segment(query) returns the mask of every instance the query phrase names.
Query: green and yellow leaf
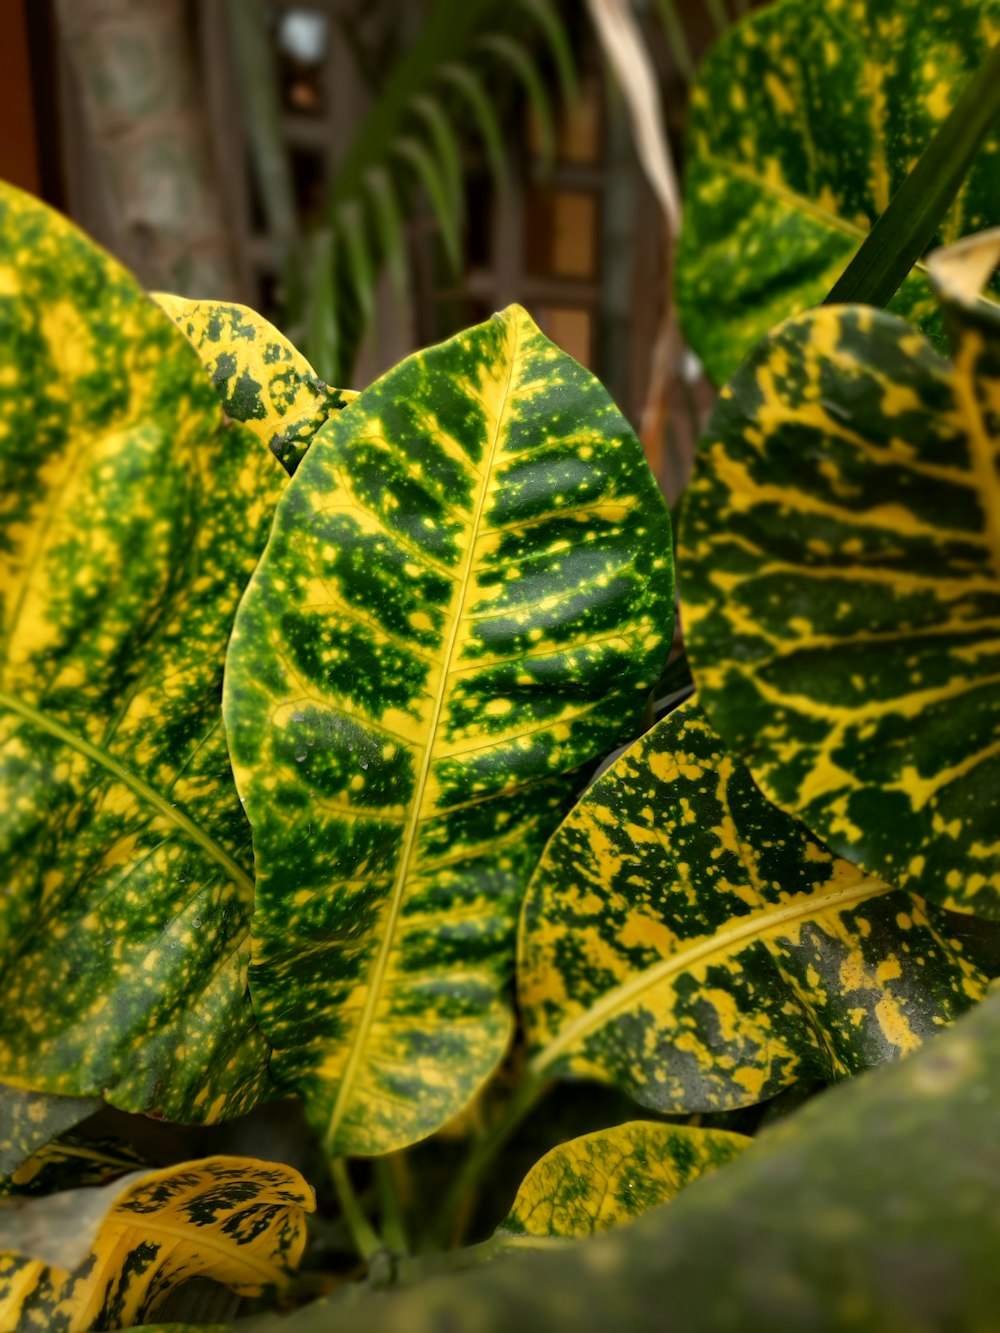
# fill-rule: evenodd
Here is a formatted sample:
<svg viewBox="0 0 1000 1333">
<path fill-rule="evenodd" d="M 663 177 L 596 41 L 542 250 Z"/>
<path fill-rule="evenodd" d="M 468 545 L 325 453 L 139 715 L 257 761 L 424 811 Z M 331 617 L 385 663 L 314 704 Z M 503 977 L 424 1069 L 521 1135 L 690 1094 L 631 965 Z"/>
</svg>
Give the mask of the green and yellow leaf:
<svg viewBox="0 0 1000 1333">
<path fill-rule="evenodd" d="M 535 1244 L 549 1240 L 581 1238 L 620 1225 L 674 1198 L 687 1185 L 733 1160 L 752 1142 L 748 1137 L 730 1132 L 646 1121 L 634 1121 L 569 1140 L 551 1150 L 529 1171 L 518 1191 L 510 1213 L 498 1229 L 498 1236 L 508 1243 Z"/>
<path fill-rule="evenodd" d="M 272 324 L 244 305 L 192 299 L 156 292 L 153 297 L 190 341 L 204 363 L 229 418 L 243 423 L 272 451 L 289 473 L 294 473 L 317 430 L 329 417 L 358 395 L 352 391 L 331 388 L 320 379 L 306 360 Z"/>
<path fill-rule="evenodd" d="M 692 100 L 690 144 L 685 182 L 685 225 L 678 252 L 676 293 L 685 335 L 718 384 L 726 381 L 752 347 L 778 322 L 823 301 L 1000 34 L 1000 4 L 995 0 L 970 0 L 935 5 L 919 0 L 825 0 L 779 0 L 731 29 L 703 64 Z M 934 242 L 940 245 L 1000 221 L 1000 175 L 995 168 L 1000 136 L 988 137 Z M 925 269 L 918 266 L 905 280 L 889 307 L 944 345 L 943 329 Z"/>
<path fill-rule="evenodd" d="M 746 770 L 730 757 L 694 702 L 687 702 L 642 737 L 590 788 L 550 841 L 526 894 L 520 930 L 519 991 L 535 1076 L 592 1077 L 619 1086 L 642 1104 L 667 1112 L 719 1111 L 759 1102 L 801 1079 L 837 1080 L 915 1049 L 985 993 L 986 980 L 920 899 L 895 890 L 831 855 L 797 822 L 767 803 Z"/>
<path fill-rule="evenodd" d="M 673 605 L 669 517 L 632 432 L 595 379 L 543 337 L 522 309 L 513 307 L 481 326 L 404 361 L 322 429 L 278 510 L 271 540 L 237 618 L 227 669 L 225 712 L 237 781 L 254 829 L 257 882 L 251 986 L 279 1079 L 300 1089 L 313 1124 L 333 1152 L 389 1152 L 434 1131 L 464 1106 L 501 1058 L 512 1024 L 503 988 L 511 972 L 516 912 L 531 869 L 587 765 L 630 731 L 669 648 Z"/>
<path fill-rule="evenodd" d="M 98 1110 L 102 1104 L 98 1098 L 53 1097 L 0 1084 L 0 1195 L 9 1192 L 12 1178 L 53 1140 Z"/>
<path fill-rule="evenodd" d="M 805 821 L 833 850 L 889 881 L 954 909 L 1000 918 L 1000 478 L 997 447 L 1000 406 L 1000 310 L 974 299 L 1000 253 L 995 232 L 932 260 L 956 348 L 954 362 L 943 361 L 925 339 L 899 320 L 863 307 L 826 307 L 787 323 L 759 347 L 726 389 L 702 443 L 681 526 L 685 637 L 703 708 L 769 798 Z"/>
<path fill-rule="evenodd" d="M 104 1185 L 150 1163 L 127 1142 L 114 1138 L 95 1138 L 86 1134 L 69 1131 L 45 1143 L 24 1160 L 8 1176 L 0 1176 L 0 1196 L 19 1195 L 45 1195 L 87 1186 Z"/>
<path fill-rule="evenodd" d="M 0 1079 L 14 1085 L 74 1096 L 100 1095 L 117 1106 L 182 1119 L 210 1119 L 248 1109 L 266 1088 L 267 1047 L 253 1019 L 246 980 L 253 887 L 250 834 L 232 779 L 221 716 L 221 682 L 225 651 L 237 602 L 261 551 L 287 474 L 253 435 L 224 416 L 194 349 L 127 273 L 56 213 L 8 186 L 0 190 L 0 817 L 0 971 Z"/>
<path fill-rule="evenodd" d="M 59 1204 L 65 1217 L 76 1205 L 78 1234 L 60 1239 L 72 1267 L 53 1264 L 30 1253 L 0 1252 L 0 1327 L 13 1333 L 42 1327 L 52 1333 L 85 1333 L 92 1329 L 121 1329 L 147 1321 L 175 1287 L 194 1278 L 209 1278 L 249 1297 L 275 1292 L 286 1286 L 301 1257 L 306 1240 L 305 1214 L 314 1208 L 313 1192 L 298 1172 L 288 1166 L 235 1157 L 217 1156 L 152 1172 L 102 1190 L 75 1191 L 66 1199 L 31 1201 L 41 1214 Z M 101 1209 L 100 1219 L 93 1218 L 88 1194 Z"/>
</svg>

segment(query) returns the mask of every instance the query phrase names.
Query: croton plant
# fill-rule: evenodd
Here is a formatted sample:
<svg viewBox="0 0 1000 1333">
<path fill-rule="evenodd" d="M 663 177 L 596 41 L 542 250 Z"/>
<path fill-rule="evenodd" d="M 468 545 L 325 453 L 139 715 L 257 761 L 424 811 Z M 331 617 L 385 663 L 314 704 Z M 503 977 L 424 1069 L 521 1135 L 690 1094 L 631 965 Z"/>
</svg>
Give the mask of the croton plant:
<svg viewBox="0 0 1000 1333">
<path fill-rule="evenodd" d="M 995 1154 L 1000 1008 L 985 995 L 1000 966 L 1000 315 L 989 285 L 1000 255 L 999 141 L 988 139 L 927 260 L 900 291 L 901 314 L 819 301 L 1000 29 L 999 4 L 784 0 L 734 28 L 706 64 L 696 93 L 678 294 L 690 342 L 725 384 L 700 449 L 674 544 L 669 513 L 633 431 L 595 378 L 556 347 L 518 306 L 404 361 L 359 394 L 330 388 L 268 321 L 240 306 L 148 293 L 65 219 L 10 186 L 0 189 L 0 960 L 0 1329 L 215 1327 L 245 1297 L 239 1329 L 644 1328 L 669 1303 L 675 1328 L 994 1328 L 1000 1206 Z"/>
</svg>

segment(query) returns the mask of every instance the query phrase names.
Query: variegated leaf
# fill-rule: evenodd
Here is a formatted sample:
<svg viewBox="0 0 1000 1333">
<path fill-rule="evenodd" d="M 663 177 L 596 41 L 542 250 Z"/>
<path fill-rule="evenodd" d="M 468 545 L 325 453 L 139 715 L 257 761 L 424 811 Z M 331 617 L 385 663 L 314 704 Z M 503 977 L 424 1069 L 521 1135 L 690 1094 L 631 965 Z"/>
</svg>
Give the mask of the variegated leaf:
<svg viewBox="0 0 1000 1333">
<path fill-rule="evenodd" d="M 0 1080 L 67 1095 L 101 1095 L 117 1106 L 185 1119 L 210 1119 L 248 1109 L 266 1087 L 267 1047 L 253 1019 L 246 983 L 253 888 L 250 834 L 232 780 L 221 716 L 221 676 L 234 609 L 266 539 L 275 503 L 287 478 L 277 462 L 242 425 L 225 425 L 220 405 L 191 346 L 121 268 L 57 214 L 7 186 L 0 193 L 0 703 Z"/>
<path fill-rule="evenodd" d="M 533 1245 L 549 1240 L 580 1238 L 622 1224 L 674 1198 L 687 1185 L 733 1160 L 752 1142 L 748 1137 L 725 1131 L 647 1121 L 633 1121 L 570 1140 L 552 1149 L 531 1169 L 520 1186 L 511 1211 L 498 1230 L 498 1236 L 504 1243 Z"/>
<path fill-rule="evenodd" d="M 932 260 L 955 341 L 955 361 L 949 364 L 907 324 L 863 307 L 828 307 L 787 323 L 763 343 L 725 391 L 701 446 L 680 535 L 686 641 L 703 708 L 770 798 L 800 817 L 837 852 L 893 883 L 958 910 L 1000 918 L 1000 310 L 975 298 L 1000 253 L 1000 235 L 990 232 Z"/>
<path fill-rule="evenodd" d="M 296 1170 L 287 1166 L 236 1157 L 219 1156 L 165 1168 L 101 1190 L 74 1192 L 64 1200 L 46 1198 L 23 1206 L 43 1213 L 61 1204 L 66 1217 L 71 1216 L 76 1195 L 77 1237 L 65 1237 L 71 1259 L 84 1250 L 86 1254 L 71 1268 L 55 1266 L 30 1253 L 0 1252 L 0 1327 L 13 1333 L 42 1327 L 52 1333 L 85 1333 L 92 1329 L 120 1329 L 147 1321 L 174 1288 L 195 1277 L 209 1278 L 253 1297 L 285 1287 L 301 1257 L 306 1240 L 305 1214 L 314 1208 L 313 1192 Z M 91 1198 L 103 1214 L 92 1218 Z"/>
<path fill-rule="evenodd" d="M 225 711 L 237 779 L 254 831 L 257 883 L 251 987 L 261 1021 L 275 1045 L 274 1070 L 303 1093 L 311 1120 L 331 1151 L 378 1154 L 434 1131 L 464 1106 L 504 1053 L 511 1021 L 503 990 L 510 973 L 517 905 L 534 862 L 587 765 L 629 732 L 665 659 L 671 636 L 672 577 L 668 515 L 634 436 L 597 381 L 543 337 L 523 311 L 513 306 L 499 317 L 401 363 L 320 432 L 278 511 L 271 540 L 237 618 L 227 669 Z"/>
<path fill-rule="evenodd" d="M 96 1098 L 53 1097 L 45 1094 L 34 1093 L 0 1084 L 0 1195 L 9 1191 L 11 1177 L 52 1140 L 99 1109 L 102 1103 Z"/>
<path fill-rule="evenodd" d="M 317 430 L 330 416 L 358 395 L 352 391 L 329 388 L 316 374 L 306 360 L 272 324 L 244 305 L 192 299 L 156 292 L 154 298 L 197 349 L 229 417 L 246 425 L 270 449 L 290 474 L 294 472 Z"/>
<path fill-rule="evenodd" d="M 724 1110 L 763 1100 L 802 1078 L 839 1079 L 914 1049 L 985 993 L 986 980 L 919 899 L 898 891 L 833 857 L 798 823 L 764 801 L 746 770 L 729 756 L 694 702 L 684 703 L 631 747 L 588 791 L 548 844 L 525 898 L 520 934 L 519 993 L 536 1077 L 551 1074 L 590 1077 L 617 1084 L 643 1104 L 664 1111 Z"/>
<path fill-rule="evenodd" d="M 779 0 L 730 30 L 703 64 L 692 100 L 690 147 L 685 182 L 685 225 L 678 254 L 676 294 L 686 336 L 718 384 L 728 379 L 751 348 L 779 321 L 823 301 L 990 49 L 1000 38 L 1000 0 L 822 0 Z M 935 240 L 941 245 L 1000 221 L 999 138 L 995 131 L 986 141 Z M 919 265 L 905 280 L 889 307 L 945 345 L 943 330 L 926 272 Z"/>
</svg>

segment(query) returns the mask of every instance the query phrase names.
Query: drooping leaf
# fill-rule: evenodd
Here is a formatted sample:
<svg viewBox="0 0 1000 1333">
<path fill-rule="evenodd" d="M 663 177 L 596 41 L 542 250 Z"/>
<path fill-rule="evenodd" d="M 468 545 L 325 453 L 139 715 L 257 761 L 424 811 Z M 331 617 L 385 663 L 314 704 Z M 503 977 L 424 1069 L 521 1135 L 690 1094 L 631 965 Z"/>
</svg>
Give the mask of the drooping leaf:
<svg viewBox="0 0 1000 1333">
<path fill-rule="evenodd" d="M 399 204 L 390 173 L 382 166 L 372 169 L 365 177 L 383 255 L 397 296 L 404 298 L 407 290 L 407 277 L 405 240 Z"/>
<path fill-rule="evenodd" d="M 366 324 L 370 326 L 374 314 L 375 276 L 365 235 L 366 220 L 360 204 L 355 200 L 349 200 L 342 208 L 337 219 L 337 230 L 345 243 L 345 253 L 351 282 Z"/>
<path fill-rule="evenodd" d="M 461 92 L 472 113 L 489 162 L 492 174 L 499 193 L 505 193 L 509 185 L 509 171 L 501 126 L 496 112 L 481 79 L 473 68 L 463 64 L 454 63 L 443 66 L 439 76 Z"/>
<path fill-rule="evenodd" d="M 464 183 L 460 147 L 456 137 L 456 132 L 438 98 L 423 92 L 412 100 L 412 109 L 427 125 L 441 171 L 446 195 L 452 213 L 461 227 L 464 220 Z"/>
<path fill-rule="evenodd" d="M 800 817 L 837 852 L 883 878 L 957 910 L 1000 917 L 1000 483 L 997 449 L 1000 396 L 1000 311 L 974 298 L 1000 252 L 995 233 L 931 261 L 945 286 L 943 302 L 955 340 L 955 362 L 946 362 L 909 325 L 864 307 L 825 307 L 786 324 L 757 350 L 726 389 L 703 442 L 686 502 L 681 534 L 686 643 L 703 707 L 770 799 Z"/>
<path fill-rule="evenodd" d="M 822 302 L 1000 35 L 1000 6 L 996 0 L 965 0 L 960 4 L 928 4 L 923 0 L 896 0 L 889 10 L 881 0 L 779 0 L 730 30 L 702 66 L 692 101 L 689 156 L 685 180 L 685 225 L 678 250 L 676 293 L 685 335 L 718 384 L 726 381 L 758 340 L 783 319 Z M 988 138 L 933 244 L 946 244 L 967 233 L 1000 222 L 1000 174 L 994 169 L 1000 140 L 995 133 Z M 943 331 L 926 273 L 916 268 L 905 281 L 889 307 L 944 345 Z"/>
<path fill-rule="evenodd" d="M 201 357 L 229 417 L 246 425 L 274 454 L 290 474 L 294 472 L 316 431 L 331 415 L 357 396 L 353 391 L 329 388 L 317 375 L 305 359 L 274 326 L 246 306 L 205 300 L 193 300 L 158 292 L 154 298 L 188 338 Z"/>
<path fill-rule="evenodd" d="M 551 164 L 555 157 L 556 149 L 556 135 L 552 103 L 543 80 L 530 55 L 522 43 L 502 32 L 484 37 L 481 42 L 483 49 L 498 57 L 514 71 L 520 79 L 530 103 L 535 120 L 540 150 L 539 155 L 543 163 Z"/>
<path fill-rule="evenodd" d="M 695 1179 L 731 1162 L 752 1142 L 748 1137 L 724 1131 L 646 1121 L 634 1121 L 579 1137 L 552 1149 L 534 1166 L 520 1186 L 510 1213 L 498 1229 L 498 1237 L 533 1245 L 546 1240 L 585 1237 L 628 1221 L 670 1200 Z"/>
<path fill-rule="evenodd" d="M 237 619 L 227 668 L 226 721 L 239 785 L 254 829 L 257 887 L 251 984 L 258 1012 L 276 1047 L 273 1069 L 298 1088 L 327 1147 L 342 1153 L 384 1153 L 426 1135 L 461 1109 L 502 1056 L 511 1022 L 501 990 L 510 971 L 514 921 L 526 878 L 586 765 L 630 730 L 668 651 L 672 616 L 669 518 L 636 439 L 597 381 L 543 337 L 522 309 L 513 307 L 485 324 L 401 363 L 321 431 L 276 516 L 272 538 Z"/>
<path fill-rule="evenodd" d="M 920 901 L 834 858 L 797 822 L 768 804 L 690 700 L 646 733 L 591 787 L 552 838 L 527 890 L 520 928 L 518 986 L 535 1076 L 558 1074 L 612 1081 L 642 1103 L 662 1111 L 725 1110 L 763 1100 L 802 1078 L 838 1079 L 912 1050 L 985 993 L 986 980 Z"/>
<path fill-rule="evenodd" d="M 221 716 L 221 675 L 235 606 L 265 541 L 275 503 L 287 478 L 275 459 L 239 424 L 228 425 L 192 347 L 126 273 L 60 216 L 7 186 L 0 193 L 0 590 L 0 877 L 0 1078 L 12 1084 L 76 1096 L 101 1095 L 117 1106 L 198 1121 L 247 1110 L 266 1088 L 267 1048 L 253 1018 L 245 979 L 253 888 L 250 834 L 232 780 Z"/>
<path fill-rule="evenodd" d="M 4 1178 L 9 1177 L 48 1142 L 88 1117 L 100 1108 L 102 1102 L 97 1098 L 54 1097 L 0 1084 L 0 1193 L 4 1192 Z"/>
<path fill-rule="evenodd" d="M 152 1316 L 173 1288 L 195 1277 L 210 1278 L 250 1297 L 282 1289 L 295 1270 L 305 1245 L 305 1213 L 314 1210 L 313 1192 L 298 1172 L 287 1166 L 236 1157 L 219 1156 L 169 1167 L 101 1190 L 72 1192 L 75 1198 L 35 1200 L 28 1204 L 41 1214 L 59 1204 L 69 1218 L 76 1209 L 76 1237 L 66 1237 L 68 1259 L 84 1254 L 71 1268 L 52 1265 L 30 1253 L 0 1252 L 0 1327 L 12 1330 L 44 1328 L 54 1333 L 84 1333 L 91 1329 L 122 1329 Z"/>
<path fill-rule="evenodd" d="M 461 249 L 459 233 L 459 225 L 446 181 L 437 160 L 420 139 L 410 134 L 399 139 L 393 147 L 396 155 L 411 164 L 419 181 L 425 188 L 440 229 L 440 233 L 446 257 L 453 271 L 458 272 L 461 266 Z"/>
<path fill-rule="evenodd" d="M 87 1186 L 100 1186 L 149 1165 L 148 1161 L 129 1144 L 117 1139 L 102 1139 L 71 1131 L 67 1131 L 43 1144 L 24 1160 L 6 1177 L 0 1177 L 0 1195 L 46 1195 Z"/>
<path fill-rule="evenodd" d="M 569 1328 L 582 1333 L 648 1333 L 652 1329 L 731 1333 L 807 1330 L 811 1333 L 944 1333 L 993 1333 L 1000 1296 L 1000 1155 L 996 1150 L 996 1110 L 1000 1096 L 1000 995 L 996 995 L 915 1056 L 829 1090 L 759 1140 L 741 1158 L 630 1226 L 551 1253 L 519 1255 L 347 1308 L 319 1302 L 286 1319 L 262 1319 L 253 1332 L 263 1333 L 399 1333 L 403 1330 L 475 1329 L 477 1333 L 546 1333 Z"/>
</svg>

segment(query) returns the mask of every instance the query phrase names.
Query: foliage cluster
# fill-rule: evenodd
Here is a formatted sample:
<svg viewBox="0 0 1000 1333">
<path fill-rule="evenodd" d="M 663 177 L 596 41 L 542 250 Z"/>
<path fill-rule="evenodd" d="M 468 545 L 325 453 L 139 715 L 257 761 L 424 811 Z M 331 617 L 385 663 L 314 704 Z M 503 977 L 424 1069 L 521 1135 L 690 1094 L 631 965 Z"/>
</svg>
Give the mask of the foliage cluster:
<svg viewBox="0 0 1000 1333">
<path fill-rule="evenodd" d="M 634 434 L 599 384 L 516 308 L 404 361 L 359 395 L 329 388 L 279 332 L 246 308 L 147 294 L 62 218 L 8 187 L 0 192 L 0 430 L 3 650 L 0 690 L 0 1080 L 0 1327 L 80 1330 L 147 1324 L 195 1277 L 269 1304 L 283 1294 L 293 1328 L 373 1326 L 358 1292 L 504 1257 L 486 1276 L 423 1284 L 382 1307 L 386 1327 L 427 1327 L 468 1310 L 483 1328 L 633 1320 L 669 1281 L 681 1326 L 740 1326 L 929 1327 L 922 1255 L 936 1254 L 961 1327 L 988 1327 L 991 1282 L 983 1248 L 1000 1226 L 979 1148 L 990 1144 L 1000 1018 L 986 988 L 1000 968 L 1000 651 L 1000 313 L 985 289 L 1000 256 L 997 232 L 958 239 L 903 284 L 906 321 L 867 305 L 807 307 L 825 294 L 998 31 L 995 4 L 969 2 L 950 29 L 886 19 L 877 0 L 783 1 L 733 30 L 701 74 L 679 290 L 692 343 L 727 382 L 701 448 L 675 543 L 686 656 L 674 657 L 675 553 L 670 518 Z M 160 1160 L 143 1118 L 207 1127 L 250 1112 L 294 1095 L 314 1136 L 303 1170 L 213 1148 Z M 995 174 L 974 168 L 940 230 L 949 241 L 1000 219 Z M 852 93 L 825 134 L 798 82 L 803 68 Z M 880 1226 L 901 1238 L 897 1266 L 870 1262 Z M 725 1291 L 710 1258 L 720 1243 L 743 1264 Z M 546 1253 L 529 1286 L 510 1252 Z M 900 131 L 860 133 L 872 105 Z M 901 1066 L 812 1095 L 904 1055 Z M 633 1228 L 562 1249 L 648 1212 Z M 266 1312 L 244 1327 L 284 1327 Z"/>
</svg>

